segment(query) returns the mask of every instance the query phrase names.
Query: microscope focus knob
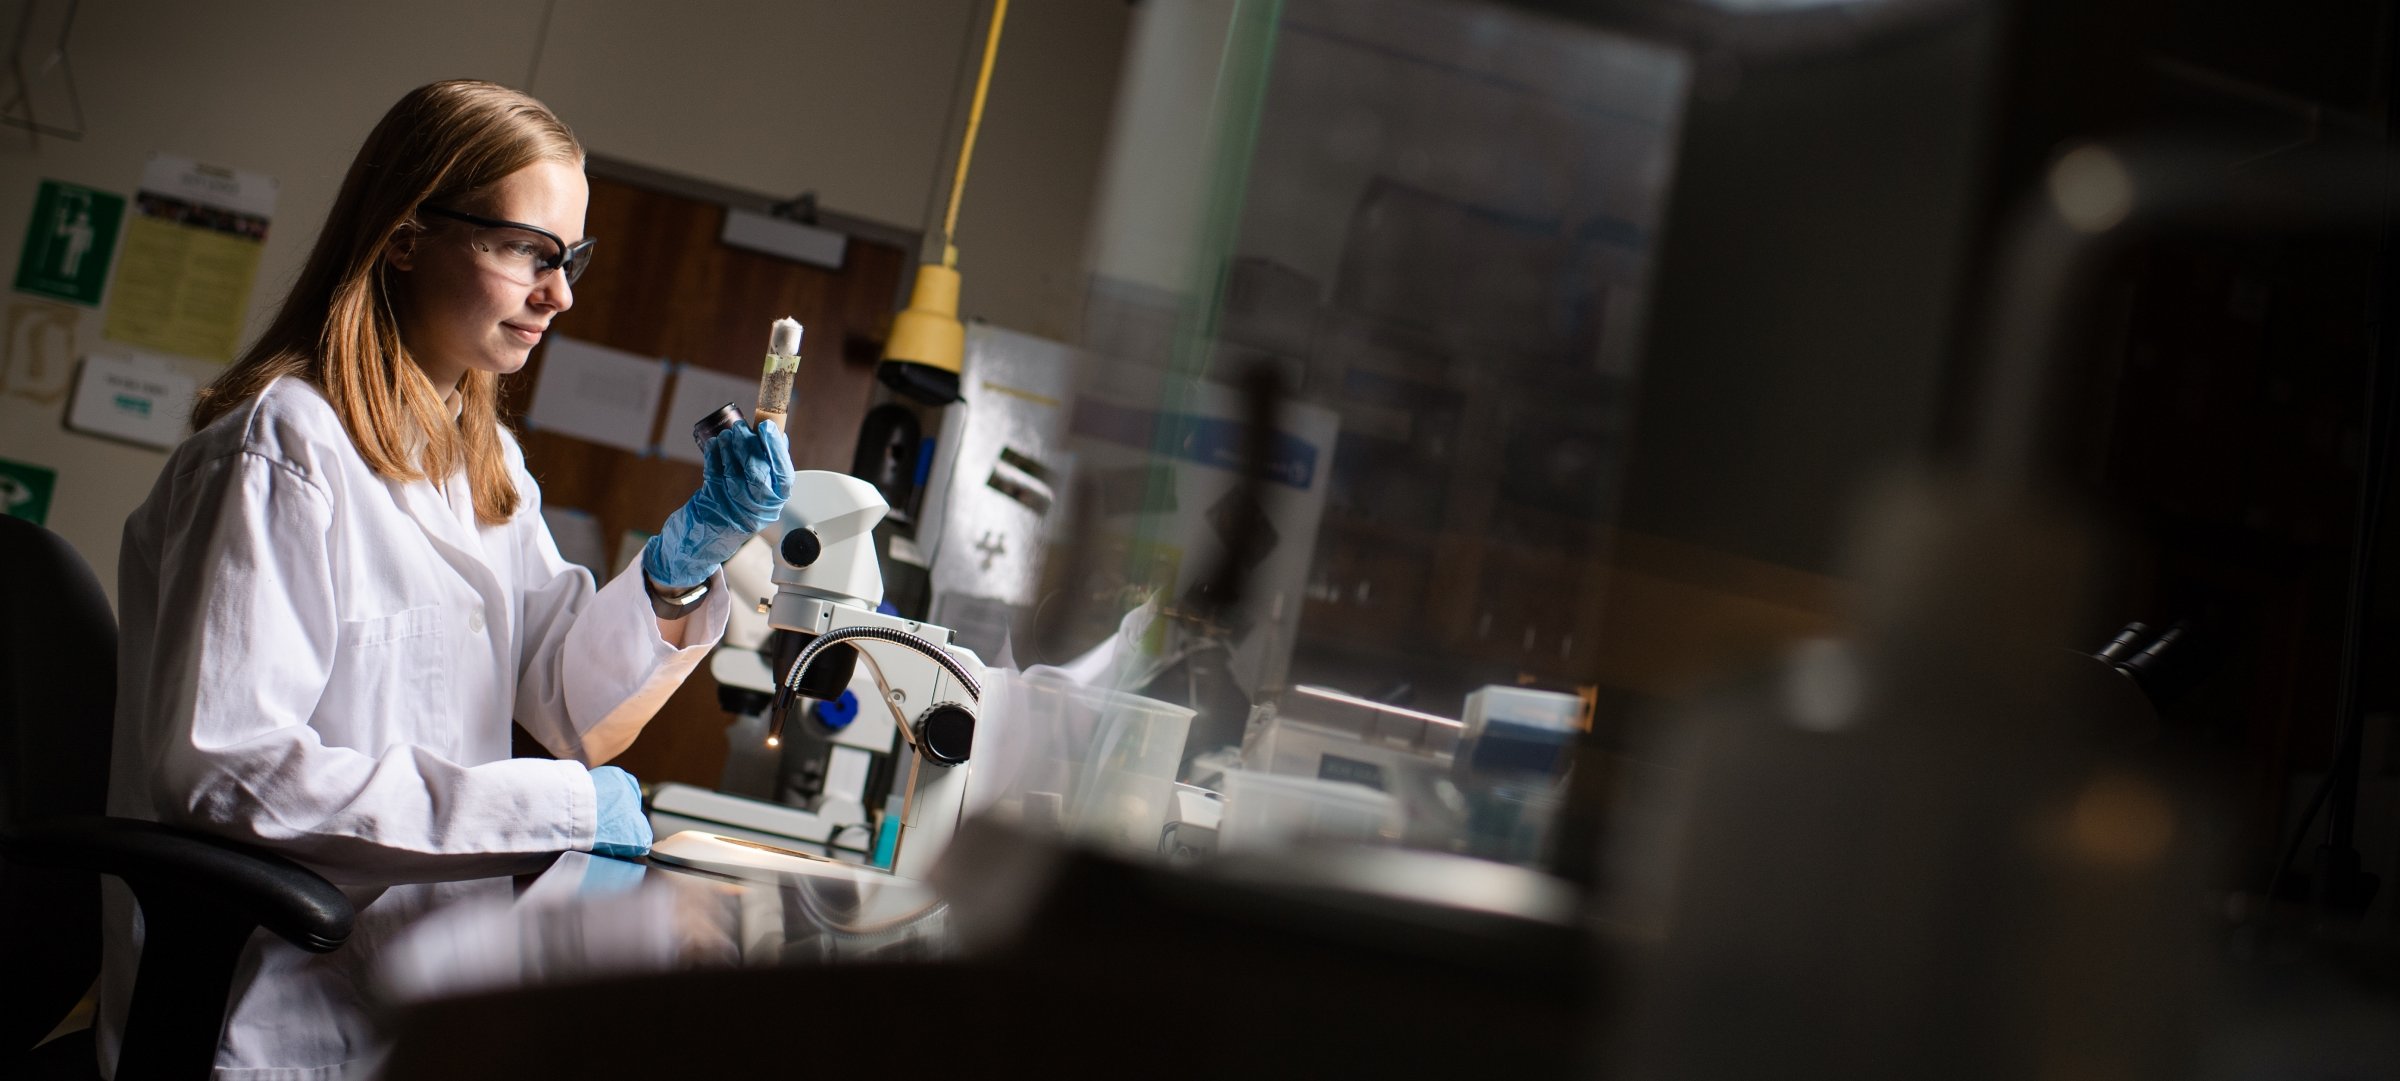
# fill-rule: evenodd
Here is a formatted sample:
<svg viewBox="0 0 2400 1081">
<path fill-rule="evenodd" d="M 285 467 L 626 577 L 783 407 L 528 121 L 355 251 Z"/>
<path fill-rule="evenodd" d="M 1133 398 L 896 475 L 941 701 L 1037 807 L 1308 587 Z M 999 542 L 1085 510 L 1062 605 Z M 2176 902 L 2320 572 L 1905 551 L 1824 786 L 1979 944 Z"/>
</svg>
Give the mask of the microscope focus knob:
<svg viewBox="0 0 2400 1081">
<path fill-rule="evenodd" d="M 926 758 L 941 765 L 957 765 L 968 761 L 971 751 L 976 720 L 973 713 L 960 705 L 945 703 L 933 707 L 918 719 L 914 725 L 916 745 Z"/>
<path fill-rule="evenodd" d="M 794 567 L 809 567 L 823 554 L 822 542 L 813 529 L 788 530 L 783 536 L 780 546 L 780 553 L 783 560 Z"/>
</svg>

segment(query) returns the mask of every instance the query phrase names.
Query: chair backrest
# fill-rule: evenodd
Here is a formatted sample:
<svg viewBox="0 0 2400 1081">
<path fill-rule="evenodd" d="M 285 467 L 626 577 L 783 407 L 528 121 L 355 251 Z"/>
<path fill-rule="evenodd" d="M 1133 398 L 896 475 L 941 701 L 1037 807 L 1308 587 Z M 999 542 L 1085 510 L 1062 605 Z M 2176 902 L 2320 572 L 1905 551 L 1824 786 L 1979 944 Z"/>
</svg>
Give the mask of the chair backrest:
<svg viewBox="0 0 2400 1081">
<path fill-rule="evenodd" d="M 90 566 L 55 533 L 20 519 L 0 517 L 0 601 L 0 828 L 37 817 L 103 813 L 115 693 L 117 630 L 112 608 Z"/>
<path fill-rule="evenodd" d="M 97 815 L 104 810 L 115 695 L 116 625 L 110 605 L 89 565 L 56 534 L 20 519 L 0 516 L 0 829 L 54 816 Z M 44 1036 L 88 989 L 100 965 L 98 879 L 85 872 L 26 869 L 0 863 L 0 971 L 10 975 L 0 981 L 0 1062 Z"/>
</svg>

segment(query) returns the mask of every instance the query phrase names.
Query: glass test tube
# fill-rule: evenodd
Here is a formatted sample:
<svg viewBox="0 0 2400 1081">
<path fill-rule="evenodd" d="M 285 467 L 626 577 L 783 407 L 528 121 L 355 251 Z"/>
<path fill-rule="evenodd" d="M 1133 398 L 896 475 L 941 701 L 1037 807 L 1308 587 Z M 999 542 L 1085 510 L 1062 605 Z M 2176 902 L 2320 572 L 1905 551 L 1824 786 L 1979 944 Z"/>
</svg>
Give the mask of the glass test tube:
<svg viewBox="0 0 2400 1081">
<path fill-rule="evenodd" d="M 765 358 L 754 419 L 761 421 L 771 420 L 787 431 L 786 415 L 800 363 L 801 325 L 788 317 L 777 321 L 773 327 L 770 348 Z"/>
</svg>

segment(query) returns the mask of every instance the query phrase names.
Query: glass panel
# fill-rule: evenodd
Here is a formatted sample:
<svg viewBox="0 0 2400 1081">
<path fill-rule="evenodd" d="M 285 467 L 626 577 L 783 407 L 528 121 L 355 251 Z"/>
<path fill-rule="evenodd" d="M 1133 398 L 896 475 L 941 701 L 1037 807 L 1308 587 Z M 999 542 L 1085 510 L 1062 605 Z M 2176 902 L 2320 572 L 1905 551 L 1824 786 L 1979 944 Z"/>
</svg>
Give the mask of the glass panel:
<svg viewBox="0 0 2400 1081">
<path fill-rule="evenodd" d="M 1137 17 L 1095 229 L 1094 263 L 1064 445 L 1074 477 L 1050 531 L 1042 600 L 1010 660 L 1065 665 L 1116 691 L 1191 710 L 1178 777 L 1218 795 L 1216 841 L 1230 851 L 1312 839 L 1361 839 L 1539 863 L 1573 736 L 1610 688 L 1599 623 L 1654 239 L 1661 220 L 1687 75 L 1679 54 L 1583 26 L 1487 5 L 1295 1 L 1145 4 Z M 1005 353 L 1001 336 L 978 327 L 970 354 Z"/>
</svg>

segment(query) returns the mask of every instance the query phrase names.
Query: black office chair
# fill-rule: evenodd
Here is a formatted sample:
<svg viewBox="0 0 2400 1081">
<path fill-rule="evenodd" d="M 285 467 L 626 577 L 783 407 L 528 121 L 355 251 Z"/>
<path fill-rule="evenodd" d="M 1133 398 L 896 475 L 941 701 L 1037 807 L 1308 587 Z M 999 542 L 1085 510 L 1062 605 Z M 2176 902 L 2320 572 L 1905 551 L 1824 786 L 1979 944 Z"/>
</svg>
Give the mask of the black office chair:
<svg viewBox="0 0 2400 1081">
<path fill-rule="evenodd" d="M 350 901 L 324 878 L 281 856 L 221 839 L 140 820 L 103 817 L 116 685 L 116 629 L 112 609 L 88 565 L 56 534 L 18 519 L 0 516 L 0 721 L 0 974 L 0 1077 L 93 1076 L 96 1068 L 89 1031 L 33 1049 L 86 993 L 99 971 L 100 933 L 98 875 L 115 875 L 131 887 L 143 914 L 145 940 L 117 1073 L 119 1081 L 205 1077 L 216 1058 L 235 961 L 252 931 L 262 926 L 305 950 L 330 951 L 347 939 L 354 914 Z"/>
</svg>

